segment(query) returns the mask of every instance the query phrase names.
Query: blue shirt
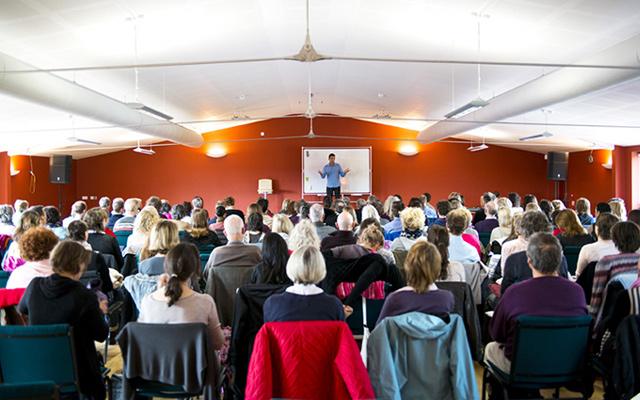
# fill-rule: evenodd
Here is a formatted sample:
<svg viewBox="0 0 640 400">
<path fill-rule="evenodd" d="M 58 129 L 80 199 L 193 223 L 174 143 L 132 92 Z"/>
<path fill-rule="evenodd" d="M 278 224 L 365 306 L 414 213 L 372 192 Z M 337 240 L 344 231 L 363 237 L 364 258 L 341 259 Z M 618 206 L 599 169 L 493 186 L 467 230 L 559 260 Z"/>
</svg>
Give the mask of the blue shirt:
<svg viewBox="0 0 640 400">
<path fill-rule="evenodd" d="M 346 174 L 338 163 L 334 163 L 334 165 L 326 164 L 323 169 L 321 177 L 323 178 L 327 177 L 327 187 L 339 187 L 341 186 L 339 177 L 342 176 L 343 178 Z"/>
<path fill-rule="evenodd" d="M 474 247 L 463 240 L 461 236 L 451 235 L 450 238 L 450 243 L 448 248 L 449 252 L 449 259 L 454 261 L 465 262 L 475 262 L 480 261 L 478 251 Z"/>
</svg>

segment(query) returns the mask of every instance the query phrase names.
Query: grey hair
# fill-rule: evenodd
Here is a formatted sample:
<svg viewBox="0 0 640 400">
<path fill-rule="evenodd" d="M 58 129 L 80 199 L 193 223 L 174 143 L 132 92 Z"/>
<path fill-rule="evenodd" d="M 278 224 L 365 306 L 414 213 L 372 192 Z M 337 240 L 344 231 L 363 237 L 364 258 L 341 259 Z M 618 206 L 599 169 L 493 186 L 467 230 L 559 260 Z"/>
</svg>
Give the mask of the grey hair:
<svg viewBox="0 0 640 400">
<path fill-rule="evenodd" d="M 542 274 L 546 275 L 550 275 L 558 272 L 562 259 L 562 248 L 556 237 L 549 233 L 536 233 L 530 237 L 526 252 L 528 259 L 531 261 L 532 267 Z"/>
<path fill-rule="evenodd" d="M 315 284 L 323 280 L 326 275 L 326 266 L 324 258 L 316 246 L 304 245 L 293 252 L 288 261 L 286 267 L 287 276 L 295 283 L 310 284 Z"/>
<path fill-rule="evenodd" d="M 112 203 L 113 207 L 113 209 L 115 212 L 119 212 L 123 210 L 124 208 L 124 199 L 119 197 L 117 198 L 115 198 Z"/>
<path fill-rule="evenodd" d="M 7 204 L 3 204 L 5 205 L 0 205 L 0 221 L 1 223 L 10 224 L 12 221 L 12 217 L 14 213 L 14 209 L 11 205 Z"/>
<path fill-rule="evenodd" d="M 372 205 L 366 205 L 362 210 L 362 220 L 364 220 L 368 218 L 373 218 L 379 222 L 380 219 L 379 214 L 376 208 Z"/>
<path fill-rule="evenodd" d="M 111 204 L 111 200 L 110 198 L 105 196 L 105 197 L 100 198 L 99 202 L 99 206 L 105 208 L 109 207 Z"/>
<path fill-rule="evenodd" d="M 520 225 L 518 233 L 526 239 L 537 233 L 552 233 L 553 229 L 545 214 L 539 211 L 525 211 L 520 223 Z"/>
<path fill-rule="evenodd" d="M 311 246 L 317 249 L 321 248 L 320 247 L 320 240 L 315 226 L 308 220 L 301 220 L 294 228 L 290 233 L 289 240 L 289 249 L 294 250 L 304 246 Z"/>
<path fill-rule="evenodd" d="M 324 207 L 320 204 L 313 204 L 315 205 L 311 206 L 309 215 L 312 222 L 321 221 L 323 217 L 324 213 Z"/>
<path fill-rule="evenodd" d="M 198 196 L 197 196 L 192 200 L 192 204 L 194 208 L 199 208 L 199 209 L 203 208 L 203 201 L 202 197 Z"/>
</svg>

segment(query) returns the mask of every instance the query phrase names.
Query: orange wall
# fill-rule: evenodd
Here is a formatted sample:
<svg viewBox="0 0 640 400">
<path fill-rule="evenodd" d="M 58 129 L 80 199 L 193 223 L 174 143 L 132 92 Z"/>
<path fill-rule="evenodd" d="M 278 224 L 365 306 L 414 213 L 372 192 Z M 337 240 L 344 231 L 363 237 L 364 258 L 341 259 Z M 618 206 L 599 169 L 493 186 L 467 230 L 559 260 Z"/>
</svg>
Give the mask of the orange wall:
<svg viewBox="0 0 640 400">
<path fill-rule="evenodd" d="M 28 201 L 30 205 L 54 205 L 58 208 L 59 200 L 59 185 L 49 183 L 49 158 L 45 157 L 31 157 L 33 164 L 33 172 L 35 175 L 35 191 L 30 187 L 31 183 L 31 165 L 29 156 L 14 156 L 10 158 L 14 169 L 21 172 L 17 175 L 10 178 L 10 198 L 8 202 L 12 204 L 17 199 L 23 199 Z M 72 203 L 77 200 L 76 183 L 77 185 L 77 162 L 73 160 L 72 167 L 72 184 L 61 184 L 62 201 L 63 207 L 62 214 L 67 215 L 70 211 Z"/>
<path fill-rule="evenodd" d="M 0 153 L 0 204 L 12 203 L 11 199 L 10 186 L 10 179 L 11 179 L 9 171 L 10 169 L 10 157 L 5 153 Z"/>
<path fill-rule="evenodd" d="M 314 121 L 314 134 L 321 136 L 314 139 L 294 138 L 283 140 L 269 140 L 224 142 L 225 140 L 261 138 L 260 133 L 265 132 L 264 138 L 305 136 L 309 130 L 309 121 L 302 118 L 285 118 L 254 123 L 204 135 L 205 142 L 218 141 L 196 149 L 179 146 L 156 147 L 154 156 L 138 154 L 129 150 L 78 160 L 78 196 L 139 197 L 145 199 L 151 195 L 157 195 L 173 203 L 201 195 L 205 200 L 205 207 L 211 210 L 217 200 L 229 195 L 235 196 L 237 207 L 243 209 L 258 197 L 257 186 L 259 178 L 273 179 L 274 194 L 268 196 L 272 210 L 277 210 L 285 197 L 296 199 L 301 197 L 301 147 L 361 147 L 372 146 L 373 193 L 384 200 L 389 194 L 399 193 L 407 200 L 426 191 L 431 192 L 435 201 L 444 198 L 452 191 L 459 191 L 466 196 L 468 206 L 476 205 L 482 192 L 489 190 L 497 190 L 504 194 L 509 192 L 532 193 L 541 198 L 553 196 L 553 188 L 546 179 L 546 162 L 541 154 L 492 146 L 488 150 L 472 153 L 466 151 L 468 143 L 435 143 L 419 147 L 420 153 L 412 158 L 397 154 L 403 139 L 415 139 L 415 132 L 357 120 L 341 118 L 321 118 Z M 205 153 L 214 146 L 224 147 L 228 156 L 218 159 L 206 157 Z M 325 139 L 323 135 L 348 136 L 352 139 Z M 391 138 L 400 140 L 364 140 L 359 138 Z M 307 200 L 320 200 L 317 196 Z M 347 160 L 339 160 L 344 166 Z"/>
<path fill-rule="evenodd" d="M 372 147 L 373 194 L 384 200 L 390 194 L 399 193 L 406 200 L 427 191 L 432 193 L 434 202 L 447 196 L 453 190 L 465 195 L 468 206 L 476 206 L 482 191 L 497 190 L 503 195 L 514 190 L 522 195 L 530 193 L 542 198 L 553 199 L 554 183 L 546 179 L 546 161 L 542 154 L 496 146 L 476 153 L 467 152 L 468 143 L 434 143 L 418 147 L 419 154 L 410 158 L 397 154 L 400 147 L 415 138 L 415 132 L 373 123 L 345 118 L 332 117 L 314 119 L 315 139 L 306 138 L 310 122 L 303 118 L 284 118 L 258 122 L 203 135 L 207 144 L 198 149 L 175 145 L 154 147 L 156 155 L 148 156 L 128 150 L 77 160 L 73 164 L 73 184 L 63 186 L 64 215 L 72 203 L 81 197 L 139 197 L 145 199 L 152 195 L 167 199 L 173 204 L 201 195 L 205 200 L 205 207 L 213 212 L 214 202 L 230 194 L 236 198 L 236 207 L 243 209 L 258 197 L 257 187 L 259 178 L 273 179 L 274 194 L 268 196 L 272 210 L 278 210 L 284 198 L 301 198 L 301 147 Z M 594 151 L 594 163 L 587 163 L 588 152 L 570 153 L 568 191 L 570 201 L 585 196 L 594 203 L 607 200 L 618 192 L 615 160 L 613 173 L 601 167 L 609 153 L 605 151 Z M 35 195 L 29 194 L 29 156 L 12 157 L 17 168 L 23 172 L 10 180 L 10 202 L 17 198 L 25 198 L 32 204 L 58 204 L 58 185 L 48 184 L 48 158 L 33 157 L 37 183 Z M 211 147 L 224 147 L 228 156 L 217 159 L 204 156 Z M 620 153 L 628 157 L 628 152 L 623 148 L 614 153 L 614 159 Z M 564 193 L 564 182 L 559 183 L 560 198 Z M 87 200 L 89 207 L 97 206 L 97 200 Z M 274 138 L 288 137 L 282 140 L 249 140 Z M 307 200 L 315 201 L 321 198 L 307 196 Z M 335 135 L 349 138 L 322 138 Z M 338 160 L 346 166 L 346 160 Z"/>
</svg>

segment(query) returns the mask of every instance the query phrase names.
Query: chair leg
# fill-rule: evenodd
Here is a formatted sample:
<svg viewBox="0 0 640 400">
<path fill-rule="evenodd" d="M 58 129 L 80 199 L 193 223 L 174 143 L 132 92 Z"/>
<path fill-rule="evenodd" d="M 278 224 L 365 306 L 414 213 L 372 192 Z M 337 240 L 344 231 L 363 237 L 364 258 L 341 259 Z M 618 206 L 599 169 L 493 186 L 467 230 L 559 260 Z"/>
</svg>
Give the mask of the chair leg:
<svg viewBox="0 0 640 400">
<path fill-rule="evenodd" d="M 485 368 L 483 372 L 482 385 L 482 395 L 481 400 L 486 400 L 486 383 L 487 373 L 487 369 Z"/>
</svg>

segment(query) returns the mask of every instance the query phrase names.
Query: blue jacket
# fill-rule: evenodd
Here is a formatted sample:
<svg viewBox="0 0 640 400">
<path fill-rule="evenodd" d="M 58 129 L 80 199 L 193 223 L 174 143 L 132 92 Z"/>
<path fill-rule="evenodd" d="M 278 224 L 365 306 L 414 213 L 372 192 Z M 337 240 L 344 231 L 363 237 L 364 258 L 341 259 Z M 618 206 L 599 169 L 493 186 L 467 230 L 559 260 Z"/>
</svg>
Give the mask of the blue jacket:
<svg viewBox="0 0 640 400">
<path fill-rule="evenodd" d="M 451 322 L 447 323 L 439 317 L 418 312 L 412 312 L 397 316 L 385 318 L 376 327 L 369 338 L 367 345 L 367 368 L 376 397 L 394 400 L 421 399 L 480 399 L 471 356 L 462 318 L 455 314 L 448 314 Z"/>
</svg>

